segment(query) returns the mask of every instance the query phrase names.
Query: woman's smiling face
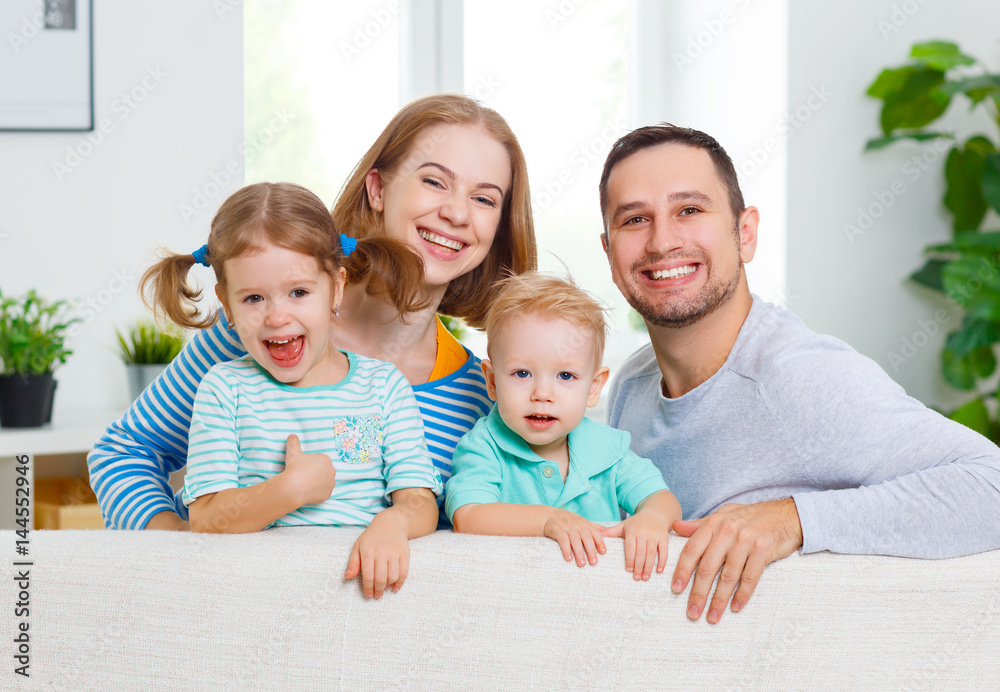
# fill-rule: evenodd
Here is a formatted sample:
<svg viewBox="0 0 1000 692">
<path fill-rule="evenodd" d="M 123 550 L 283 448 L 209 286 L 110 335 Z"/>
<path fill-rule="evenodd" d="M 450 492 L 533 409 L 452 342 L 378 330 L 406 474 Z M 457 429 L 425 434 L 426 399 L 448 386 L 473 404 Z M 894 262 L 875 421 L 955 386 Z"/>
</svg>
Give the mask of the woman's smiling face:
<svg viewBox="0 0 1000 692">
<path fill-rule="evenodd" d="M 407 242 L 423 259 L 427 286 L 442 287 L 480 265 L 491 248 L 500 220 L 504 199 L 510 188 L 512 172 L 509 155 L 502 145 L 477 126 L 439 125 L 428 129 L 417 138 L 414 148 L 397 170 L 384 179 L 377 169 L 370 171 L 366 180 L 370 202 L 373 208 L 383 213 L 385 234 Z"/>
</svg>

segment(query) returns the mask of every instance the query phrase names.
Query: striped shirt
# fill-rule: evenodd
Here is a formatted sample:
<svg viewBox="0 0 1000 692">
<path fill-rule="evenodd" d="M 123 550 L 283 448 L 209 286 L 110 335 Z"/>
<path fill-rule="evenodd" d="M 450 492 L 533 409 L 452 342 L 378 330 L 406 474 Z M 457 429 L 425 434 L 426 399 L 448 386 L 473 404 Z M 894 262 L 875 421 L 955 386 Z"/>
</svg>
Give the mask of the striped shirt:
<svg viewBox="0 0 1000 692">
<path fill-rule="evenodd" d="M 212 365 L 236 359 L 246 354 L 236 334 L 225 329 L 223 319 L 211 328 L 199 331 L 154 383 L 147 388 L 120 419 L 111 423 L 88 456 L 90 479 L 108 528 L 143 529 L 151 517 L 163 511 L 173 511 L 187 519 L 187 509 L 179 496 L 175 496 L 168 481 L 170 474 L 184 467 L 187 459 L 188 433 L 195 394 L 200 382 Z M 433 464 L 445 482 L 451 476 L 451 459 L 457 442 L 492 406 L 487 394 L 479 359 L 469 352 L 465 365 L 451 375 L 412 387 L 424 424 L 425 438 Z"/>
<path fill-rule="evenodd" d="M 378 512 L 389 506 L 392 492 L 405 488 L 428 487 L 440 496 L 444 486 L 429 462 L 423 434 L 423 425 L 412 390 L 400 371 L 391 364 L 345 352 L 350 362 L 348 374 L 339 384 L 297 387 L 274 380 L 248 356 L 212 367 L 200 384 L 194 402 L 190 432 L 188 467 L 181 499 L 189 505 L 202 495 L 262 483 L 285 470 L 286 437 L 296 433 L 306 454 L 321 453 L 329 456 L 336 471 L 336 484 L 331 497 L 322 503 L 305 505 L 273 522 L 273 526 L 310 525 L 344 525 L 367 526 Z"/>
</svg>

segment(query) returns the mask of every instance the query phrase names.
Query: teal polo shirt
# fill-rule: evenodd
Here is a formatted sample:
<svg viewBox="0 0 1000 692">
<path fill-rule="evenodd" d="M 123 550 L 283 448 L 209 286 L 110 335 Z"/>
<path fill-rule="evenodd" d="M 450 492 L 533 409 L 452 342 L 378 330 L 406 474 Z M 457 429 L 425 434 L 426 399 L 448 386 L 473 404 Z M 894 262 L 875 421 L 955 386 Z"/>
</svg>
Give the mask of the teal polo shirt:
<svg viewBox="0 0 1000 692">
<path fill-rule="evenodd" d="M 525 441 L 507 426 L 495 407 L 459 441 L 452 462 L 452 477 L 447 481 L 445 508 L 450 521 L 458 508 L 466 504 L 509 503 L 553 506 L 569 510 L 593 522 L 618 522 L 621 517 L 619 508 L 634 515 L 636 506 L 651 494 L 668 488 L 660 472 L 650 460 L 638 456 L 629 449 L 630 434 L 586 418 L 568 436 L 570 462 L 566 482 L 562 481 L 557 463 L 540 458 Z"/>
</svg>

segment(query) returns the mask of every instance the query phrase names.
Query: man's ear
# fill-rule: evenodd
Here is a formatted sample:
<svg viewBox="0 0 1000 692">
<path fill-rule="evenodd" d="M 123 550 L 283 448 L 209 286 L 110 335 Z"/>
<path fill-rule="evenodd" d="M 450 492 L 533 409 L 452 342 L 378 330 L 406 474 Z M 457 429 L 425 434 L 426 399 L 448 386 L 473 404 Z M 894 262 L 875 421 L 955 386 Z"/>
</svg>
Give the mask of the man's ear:
<svg viewBox="0 0 1000 692">
<path fill-rule="evenodd" d="M 493 401 L 497 400 L 496 384 L 495 379 L 495 375 L 492 364 L 489 359 L 483 359 L 481 362 L 482 371 L 485 379 L 489 398 Z"/>
<path fill-rule="evenodd" d="M 598 404 L 602 390 L 609 378 L 610 372 L 608 366 L 601 366 L 594 375 L 594 379 L 591 385 L 587 401 L 587 407 L 592 408 Z"/>
<path fill-rule="evenodd" d="M 608 231 L 606 230 L 601 234 L 600 238 L 603 251 L 607 256 L 608 252 Z"/>
<path fill-rule="evenodd" d="M 373 168 L 367 174 L 365 178 L 365 183 L 369 204 L 376 211 L 383 212 L 384 205 L 383 200 L 384 184 L 379 170 Z"/>
<path fill-rule="evenodd" d="M 740 257 L 744 263 L 749 263 L 753 258 L 755 254 L 758 235 L 759 215 L 759 211 L 756 207 L 750 206 L 745 209 L 740 215 L 738 220 Z"/>
</svg>

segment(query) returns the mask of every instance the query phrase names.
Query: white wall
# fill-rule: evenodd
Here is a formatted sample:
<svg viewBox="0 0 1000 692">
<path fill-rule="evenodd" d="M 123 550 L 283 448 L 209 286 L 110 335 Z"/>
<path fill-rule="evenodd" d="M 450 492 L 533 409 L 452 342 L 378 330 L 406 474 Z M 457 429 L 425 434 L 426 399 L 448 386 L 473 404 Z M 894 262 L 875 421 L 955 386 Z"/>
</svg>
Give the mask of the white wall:
<svg viewBox="0 0 1000 692">
<path fill-rule="evenodd" d="M 958 324 L 952 312 L 945 325 L 935 321 L 935 313 L 948 306 L 931 292 L 904 282 L 907 276 L 923 264 L 921 249 L 929 243 L 948 239 L 950 223 L 941 203 L 943 192 L 942 160 L 931 144 L 900 144 L 877 153 L 863 154 L 865 140 L 881 134 L 878 126 L 879 102 L 864 95 L 866 88 L 883 67 L 903 65 L 914 42 L 935 39 L 952 40 L 996 70 L 1000 63 L 996 32 L 1000 13 L 995 0 L 956 0 L 947 3 L 924 0 L 845 0 L 839 3 L 789 3 L 789 104 L 801 104 L 817 86 L 831 94 L 828 101 L 788 144 L 788 304 L 811 328 L 837 336 L 876 361 L 912 395 L 929 404 L 951 408 L 964 397 L 947 389 L 940 377 L 939 354 L 945 332 Z M 861 236 L 846 227 L 846 223 L 858 227 L 859 209 L 887 200 L 894 181 L 901 180 L 903 190 Z M 955 103 L 949 111 L 947 123 L 966 133 L 973 122 L 964 112 L 965 106 Z M 917 176 L 913 157 L 924 155 L 935 162 Z M 996 135 L 996 129 L 984 118 L 978 118 L 979 130 Z M 905 364 L 890 365 L 892 352 L 908 359 Z M 904 351 L 904 338 L 923 347 Z"/>
<path fill-rule="evenodd" d="M 80 300 L 79 314 L 86 320 L 71 344 L 75 352 L 57 374 L 56 416 L 84 409 L 123 409 L 129 404 L 124 370 L 115 351 L 114 329 L 145 313 L 136 296 L 138 279 L 159 242 L 177 250 L 192 250 L 205 242 L 211 217 L 221 200 L 243 184 L 243 100 L 242 11 L 235 0 L 150 3 L 109 0 L 94 3 L 95 131 L 91 133 L 0 133 L 0 288 L 6 296 L 34 288 L 50 297 Z M 21 29 L 20 24 L 1 27 L 0 37 Z M 0 51 L 13 50 L 5 39 Z"/>
</svg>

